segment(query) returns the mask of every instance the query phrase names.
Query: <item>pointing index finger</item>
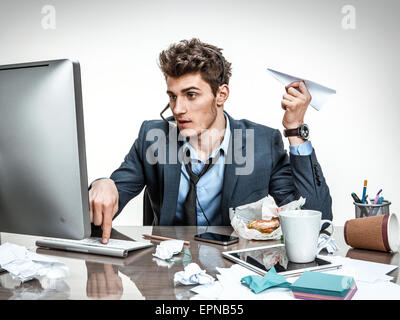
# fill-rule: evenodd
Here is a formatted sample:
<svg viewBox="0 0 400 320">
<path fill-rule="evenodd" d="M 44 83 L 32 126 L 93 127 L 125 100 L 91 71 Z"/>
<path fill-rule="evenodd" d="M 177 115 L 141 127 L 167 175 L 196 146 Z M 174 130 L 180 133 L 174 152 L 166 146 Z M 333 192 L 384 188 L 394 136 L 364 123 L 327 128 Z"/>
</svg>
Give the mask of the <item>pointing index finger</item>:
<svg viewBox="0 0 400 320">
<path fill-rule="evenodd" d="M 112 219 L 111 215 L 107 214 L 105 214 L 103 218 L 102 231 L 103 229 L 102 238 L 102 242 L 103 244 L 107 244 L 110 238 L 110 236 L 112 228 Z"/>
</svg>

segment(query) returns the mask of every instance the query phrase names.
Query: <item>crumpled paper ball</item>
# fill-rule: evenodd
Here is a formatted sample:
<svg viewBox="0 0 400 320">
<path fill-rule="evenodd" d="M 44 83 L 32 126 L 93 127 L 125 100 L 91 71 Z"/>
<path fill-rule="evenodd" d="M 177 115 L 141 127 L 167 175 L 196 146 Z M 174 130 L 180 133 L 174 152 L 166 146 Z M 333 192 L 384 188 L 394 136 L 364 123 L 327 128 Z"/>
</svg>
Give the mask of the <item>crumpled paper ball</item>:
<svg viewBox="0 0 400 320">
<path fill-rule="evenodd" d="M 174 274 L 174 285 L 180 283 L 184 285 L 203 284 L 207 284 L 212 283 L 215 279 L 211 276 L 207 274 L 205 270 L 201 270 L 201 268 L 195 263 L 189 263 L 184 269 L 184 271 L 180 271 Z"/>
</svg>

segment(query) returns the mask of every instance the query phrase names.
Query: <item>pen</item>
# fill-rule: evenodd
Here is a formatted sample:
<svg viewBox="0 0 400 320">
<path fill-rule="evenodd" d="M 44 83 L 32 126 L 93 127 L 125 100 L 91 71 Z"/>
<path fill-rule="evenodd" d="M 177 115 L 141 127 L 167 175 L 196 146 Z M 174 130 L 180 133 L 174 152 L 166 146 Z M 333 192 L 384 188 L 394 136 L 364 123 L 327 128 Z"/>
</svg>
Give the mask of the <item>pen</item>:
<svg viewBox="0 0 400 320">
<path fill-rule="evenodd" d="M 362 197 L 362 203 L 365 203 L 366 197 L 367 181 L 368 180 L 364 180 L 363 194 Z"/>
<path fill-rule="evenodd" d="M 145 238 L 157 240 L 161 241 L 168 240 L 176 240 L 178 239 L 169 238 L 160 236 L 144 234 L 142 236 Z M 190 242 L 188 241 L 184 241 L 184 244 L 189 246 L 190 244 Z"/>
<path fill-rule="evenodd" d="M 377 204 L 382 204 L 382 203 L 384 199 L 383 197 L 379 197 L 379 200 L 378 198 Z"/>
</svg>

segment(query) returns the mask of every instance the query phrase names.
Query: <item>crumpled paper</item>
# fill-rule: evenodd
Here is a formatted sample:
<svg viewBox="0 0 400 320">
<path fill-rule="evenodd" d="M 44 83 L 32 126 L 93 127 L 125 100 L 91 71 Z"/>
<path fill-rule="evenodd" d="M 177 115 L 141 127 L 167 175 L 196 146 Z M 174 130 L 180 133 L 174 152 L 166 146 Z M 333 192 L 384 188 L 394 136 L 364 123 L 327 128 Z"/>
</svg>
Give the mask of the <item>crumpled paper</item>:
<svg viewBox="0 0 400 320">
<path fill-rule="evenodd" d="M 322 248 L 326 249 L 329 254 L 332 254 L 339 250 L 335 241 L 334 238 L 332 238 L 328 240 L 329 236 L 326 234 L 322 233 L 319 235 L 317 248 L 324 247 Z"/>
<path fill-rule="evenodd" d="M 250 288 L 253 292 L 257 294 L 269 288 L 274 287 L 288 288 L 292 285 L 286 279 L 285 277 L 277 273 L 273 266 L 263 277 L 258 275 L 250 275 L 242 278 L 240 282 Z"/>
<path fill-rule="evenodd" d="M 156 248 L 156 252 L 152 255 L 163 260 L 171 259 L 174 254 L 177 254 L 181 252 L 183 247 L 184 241 L 182 240 L 178 240 L 172 239 L 174 240 L 168 240 L 162 241 Z"/>
<path fill-rule="evenodd" d="M 25 282 L 35 278 L 46 277 L 52 279 L 57 279 L 67 277 L 69 273 L 68 267 L 63 263 L 57 261 L 56 259 L 34 253 L 30 251 L 25 247 L 13 244 L 7 242 L 1 245 L 0 246 L 0 267 L 8 271 L 13 279 Z"/>
<path fill-rule="evenodd" d="M 184 271 L 180 271 L 175 273 L 174 278 L 174 285 L 180 283 L 184 285 L 203 284 L 208 284 L 213 283 L 215 279 L 211 276 L 207 274 L 205 270 L 201 270 L 201 268 L 195 263 L 189 263 L 184 269 Z"/>
<path fill-rule="evenodd" d="M 274 199 L 269 195 L 253 203 L 251 203 L 234 208 L 229 209 L 231 224 L 236 232 L 241 237 L 250 240 L 262 240 L 279 239 L 282 235 L 281 226 L 269 234 L 264 234 L 257 230 L 247 228 L 247 225 L 253 221 L 261 219 L 268 220 L 274 217 L 278 217 L 280 212 L 291 210 L 299 210 L 305 203 L 306 199 L 302 197 L 283 206 L 279 207 L 276 204 Z"/>
</svg>

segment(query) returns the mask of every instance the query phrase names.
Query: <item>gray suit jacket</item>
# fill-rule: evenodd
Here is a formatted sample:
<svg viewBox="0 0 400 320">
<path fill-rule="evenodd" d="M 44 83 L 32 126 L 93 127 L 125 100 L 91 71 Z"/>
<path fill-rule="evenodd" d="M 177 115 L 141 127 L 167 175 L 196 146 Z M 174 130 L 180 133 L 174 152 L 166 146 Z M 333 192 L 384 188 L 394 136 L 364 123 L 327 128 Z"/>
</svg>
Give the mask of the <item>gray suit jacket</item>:
<svg viewBox="0 0 400 320">
<path fill-rule="evenodd" d="M 331 199 L 329 191 L 314 151 L 308 156 L 288 155 L 284 148 L 281 134 L 278 130 L 246 120 L 235 120 L 226 114 L 229 118 L 231 131 L 231 141 L 225 161 L 222 196 L 219 225 L 230 225 L 229 208 L 234 208 L 238 206 L 256 201 L 270 194 L 275 200 L 278 206 L 288 203 L 302 196 L 307 199 L 303 209 L 310 209 L 322 211 L 322 219 L 332 220 Z M 178 225 L 182 223 L 177 220 L 175 215 L 181 174 L 180 147 L 184 144 L 177 136 L 177 131 L 162 120 L 143 121 L 138 137 L 120 167 L 112 173 L 111 178 L 116 184 L 119 195 L 119 208 L 115 218 L 130 200 L 141 192 L 143 188 L 147 186 L 151 204 L 157 220 L 155 223 L 161 225 Z M 253 134 L 254 139 L 245 138 L 247 133 Z M 253 169 L 250 174 L 246 173 L 251 165 Z M 249 156 L 245 163 L 243 160 L 245 155 Z M 246 174 L 238 174 L 240 170 Z"/>
</svg>

